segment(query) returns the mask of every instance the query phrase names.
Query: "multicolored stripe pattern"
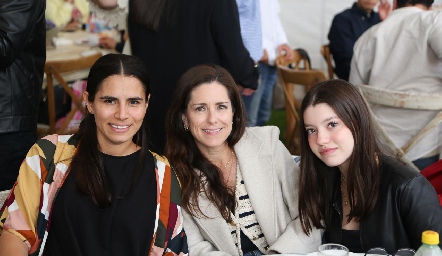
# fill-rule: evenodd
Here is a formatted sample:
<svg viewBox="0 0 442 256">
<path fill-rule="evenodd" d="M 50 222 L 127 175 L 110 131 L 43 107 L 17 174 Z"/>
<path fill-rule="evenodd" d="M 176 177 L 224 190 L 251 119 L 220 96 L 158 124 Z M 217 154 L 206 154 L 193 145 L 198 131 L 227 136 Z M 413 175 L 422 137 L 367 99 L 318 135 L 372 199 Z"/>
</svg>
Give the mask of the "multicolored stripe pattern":
<svg viewBox="0 0 442 256">
<path fill-rule="evenodd" d="M 67 176 L 71 160 L 77 148 L 77 143 L 71 135 L 50 135 L 41 139 L 31 148 L 21 166 L 19 176 L 10 194 L 0 209 L 0 230 L 7 231 L 18 236 L 29 247 L 29 255 L 43 255 L 45 242 L 49 232 L 52 206 L 58 191 Z M 149 255 L 188 255 L 187 239 L 182 224 L 183 219 L 181 211 L 181 192 L 180 185 L 176 176 L 170 167 L 167 159 L 152 152 L 156 161 L 157 193 L 156 223 L 151 248 Z"/>
</svg>

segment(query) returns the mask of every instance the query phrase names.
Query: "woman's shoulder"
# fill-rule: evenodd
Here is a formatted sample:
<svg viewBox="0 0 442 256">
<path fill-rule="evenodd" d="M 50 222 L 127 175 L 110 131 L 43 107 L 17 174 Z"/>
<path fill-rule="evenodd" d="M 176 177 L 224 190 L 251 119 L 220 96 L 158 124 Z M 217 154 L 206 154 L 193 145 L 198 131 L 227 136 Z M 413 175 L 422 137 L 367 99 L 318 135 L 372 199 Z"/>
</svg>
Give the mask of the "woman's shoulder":
<svg viewBox="0 0 442 256">
<path fill-rule="evenodd" d="M 245 134 L 246 134 L 249 136 L 254 136 L 261 139 L 265 140 L 266 139 L 275 139 L 275 136 L 278 140 L 279 138 L 280 131 L 278 127 L 274 126 L 258 126 L 256 127 L 247 127 L 246 130 Z"/>
<path fill-rule="evenodd" d="M 419 172 L 410 166 L 399 160 L 391 156 L 381 156 L 380 159 L 382 166 L 382 180 L 388 180 L 393 181 L 400 184 L 407 183 L 416 178 L 421 177 L 425 179 Z"/>
<path fill-rule="evenodd" d="M 152 151 L 149 151 L 153 156 L 157 163 L 158 162 L 159 162 L 165 165 L 166 166 L 170 167 L 170 165 L 168 159 L 164 156 Z"/>
<path fill-rule="evenodd" d="M 235 147 L 258 147 L 260 148 L 264 146 L 268 146 L 269 148 L 273 148 L 275 144 L 279 141 L 279 128 L 275 126 L 263 126 L 261 127 L 247 127 L 244 134 L 238 143 Z"/>
<path fill-rule="evenodd" d="M 78 143 L 78 141 L 75 136 L 71 135 L 60 135 L 55 134 L 51 135 L 48 135 L 40 139 L 35 143 L 34 148 L 37 148 L 39 153 L 44 155 L 46 159 L 49 155 L 54 156 L 54 162 L 56 163 L 58 158 L 65 158 L 63 155 L 69 155 L 65 157 L 70 158 L 75 151 Z"/>
</svg>

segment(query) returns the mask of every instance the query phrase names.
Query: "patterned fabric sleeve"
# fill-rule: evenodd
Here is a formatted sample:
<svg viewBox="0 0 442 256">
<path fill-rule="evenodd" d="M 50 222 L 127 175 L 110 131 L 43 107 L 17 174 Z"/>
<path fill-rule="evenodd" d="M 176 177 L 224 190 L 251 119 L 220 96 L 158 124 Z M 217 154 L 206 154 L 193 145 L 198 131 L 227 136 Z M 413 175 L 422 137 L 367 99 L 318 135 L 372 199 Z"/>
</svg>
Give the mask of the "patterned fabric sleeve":
<svg viewBox="0 0 442 256">
<path fill-rule="evenodd" d="M 49 224 L 50 211 L 53 199 L 64 179 L 69 162 L 56 163 L 60 160 L 71 157 L 75 151 L 75 147 L 66 143 L 71 136 L 64 136 L 50 135 L 38 141 L 29 151 L 20 168 L 18 178 L 11 192 L 0 211 L 0 230 L 7 231 L 19 237 L 29 247 L 29 254 L 37 253 L 40 249 L 41 243 L 47 235 L 47 231 Z"/>
<path fill-rule="evenodd" d="M 165 255 L 169 256 L 182 255 L 188 255 L 187 237 L 183 228 L 183 219 L 181 205 L 181 190 L 179 182 L 174 172 L 169 165 L 167 159 L 155 154 L 156 162 L 156 171 L 158 184 L 157 203 L 160 205 L 157 208 L 157 222 L 154 239 L 150 255 Z"/>
</svg>

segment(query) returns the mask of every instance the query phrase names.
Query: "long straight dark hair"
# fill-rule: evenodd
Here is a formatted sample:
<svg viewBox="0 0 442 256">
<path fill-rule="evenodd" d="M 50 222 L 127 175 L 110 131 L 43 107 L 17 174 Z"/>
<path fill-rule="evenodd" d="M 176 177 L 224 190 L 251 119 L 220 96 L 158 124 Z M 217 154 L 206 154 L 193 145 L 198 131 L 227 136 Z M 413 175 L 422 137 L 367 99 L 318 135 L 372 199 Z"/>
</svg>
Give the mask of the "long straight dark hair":
<svg viewBox="0 0 442 256">
<path fill-rule="evenodd" d="M 80 192 L 90 195 L 94 203 L 102 208 L 109 206 L 113 199 L 109 189 L 108 181 L 105 173 L 102 158 L 101 159 L 97 135 L 97 128 L 93 114 L 87 113 L 83 120 L 80 122 L 79 131 L 73 136 L 78 142 L 77 150 L 70 165 L 70 170 L 74 170 L 76 177 L 76 183 Z M 136 57 L 122 54 L 109 54 L 103 56 L 97 60 L 90 70 L 87 81 L 88 101 L 93 102 L 96 94 L 101 87 L 104 80 L 113 75 L 127 76 L 137 78 L 141 83 L 145 92 L 146 101 L 150 92 L 150 82 L 147 70 L 143 62 Z M 137 160 L 136 168 L 129 191 L 131 190 L 143 167 L 149 153 L 147 145 L 148 141 L 143 122 L 143 123 L 133 139 L 134 142 L 141 147 L 140 153 Z"/>
<path fill-rule="evenodd" d="M 380 144 L 375 132 L 368 107 L 358 89 L 353 85 L 343 80 L 335 79 L 320 83 L 312 88 L 306 95 L 301 104 L 300 122 L 301 132 L 301 151 L 299 199 L 298 203 L 301 223 L 304 233 L 309 234 L 313 227 L 324 229 L 330 226 L 331 217 L 329 210 L 332 206 L 332 194 L 336 173 L 340 171 L 335 167 L 327 167 L 312 151 L 308 142 L 308 135 L 305 129 L 304 115 L 307 108 L 319 104 L 327 104 L 338 116 L 350 130 L 354 139 L 354 147 L 347 173 L 347 191 L 349 191 L 349 201 L 351 208 L 347 222 L 353 218 L 360 220 L 369 214 L 373 209 L 377 200 L 379 189 L 380 172 L 381 168 L 377 159 L 381 154 Z"/>
<path fill-rule="evenodd" d="M 162 19 L 164 19 L 166 28 L 171 28 L 175 25 L 177 13 L 178 5 L 183 0 L 134 0 L 134 4 L 130 7 L 135 15 L 135 20 L 137 24 L 144 26 L 153 31 L 159 31 Z"/>
<path fill-rule="evenodd" d="M 227 139 L 227 144 L 232 148 L 238 142 L 245 132 L 246 121 L 245 116 L 245 111 L 241 97 L 236 84 L 228 71 L 221 67 L 216 65 L 199 65 L 190 69 L 182 75 L 175 90 L 171 106 L 169 110 L 166 123 L 167 141 L 165 149 L 165 154 L 175 171 L 182 185 L 182 207 L 186 210 L 194 215 L 200 215 L 202 212 L 198 203 L 198 197 L 201 193 L 205 193 L 207 197 L 216 207 L 225 220 L 230 220 L 230 209 L 234 206 L 235 202 L 228 187 L 223 182 L 221 175 L 221 170 L 204 156 L 196 145 L 195 140 L 191 133 L 183 128 L 182 116 L 186 113 L 189 102 L 191 98 L 191 93 L 198 87 L 207 83 L 216 82 L 222 85 L 226 88 L 234 112 L 232 128 L 232 132 Z"/>
</svg>

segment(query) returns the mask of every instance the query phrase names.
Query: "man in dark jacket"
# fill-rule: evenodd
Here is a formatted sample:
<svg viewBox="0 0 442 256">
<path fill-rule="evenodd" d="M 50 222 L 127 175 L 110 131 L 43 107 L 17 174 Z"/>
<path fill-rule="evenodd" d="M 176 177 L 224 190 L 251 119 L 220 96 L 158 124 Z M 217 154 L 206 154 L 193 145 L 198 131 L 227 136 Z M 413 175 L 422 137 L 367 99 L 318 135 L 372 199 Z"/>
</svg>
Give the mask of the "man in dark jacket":
<svg viewBox="0 0 442 256">
<path fill-rule="evenodd" d="M 381 0 L 378 8 L 379 14 L 372 9 L 378 4 L 379 0 L 359 0 L 353 4 L 352 8 L 346 10 L 336 15 L 333 20 L 328 36 L 330 46 L 330 50 L 335 63 L 335 74 L 341 79 L 348 81 L 350 69 L 350 65 L 353 54 L 353 47 L 358 38 L 367 30 L 372 26 L 377 24 L 387 16 L 391 10 L 391 6 L 387 0 Z"/>
<path fill-rule="evenodd" d="M 37 118 L 38 103 L 40 99 L 44 65 L 46 57 L 45 38 L 46 31 L 45 26 L 45 0 L 0 0 L 0 190 L 11 189 L 17 177 L 19 168 L 29 149 L 36 140 Z"/>
</svg>

